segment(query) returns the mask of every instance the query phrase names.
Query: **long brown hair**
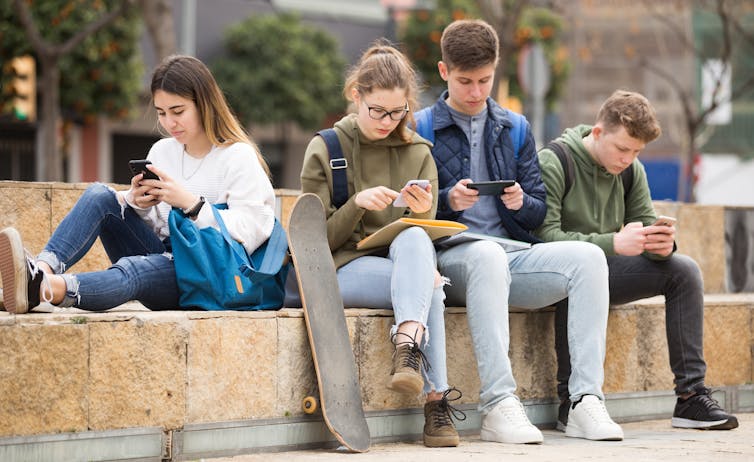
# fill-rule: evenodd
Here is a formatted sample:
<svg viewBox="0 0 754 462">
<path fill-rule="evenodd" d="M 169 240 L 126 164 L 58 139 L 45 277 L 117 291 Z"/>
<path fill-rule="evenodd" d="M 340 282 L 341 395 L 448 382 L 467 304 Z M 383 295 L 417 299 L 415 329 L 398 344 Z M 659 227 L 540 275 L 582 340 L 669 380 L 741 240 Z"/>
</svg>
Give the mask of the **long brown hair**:
<svg viewBox="0 0 754 462">
<path fill-rule="evenodd" d="M 151 93 L 154 98 L 155 91 L 160 90 L 186 98 L 195 102 L 206 135 L 212 144 L 219 146 L 227 146 L 237 142 L 246 143 L 252 146 L 260 163 L 267 174 L 270 174 L 269 168 L 256 145 L 251 139 L 232 112 L 214 77 L 205 64 L 195 57 L 183 55 L 173 55 L 166 58 L 154 71 L 151 84 Z"/>
<path fill-rule="evenodd" d="M 351 69 L 346 79 L 344 87 L 344 95 L 347 100 L 352 101 L 351 93 L 354 88 L 362 95 L 367 95 L 377 89 L 390 90 L 398 88 L 405 90 L 409 112 L 396 127 L 395 131 L 403 141 L 410 142 L 412 134 L 406 128 L 408 123 L 414 125 L 413 113 L 416 109 L 418 88 L 416 72 L 410 62 L 405 55 L 384 40 L 379 40 L 365 51 L 358 63 Z"/>
</svg>

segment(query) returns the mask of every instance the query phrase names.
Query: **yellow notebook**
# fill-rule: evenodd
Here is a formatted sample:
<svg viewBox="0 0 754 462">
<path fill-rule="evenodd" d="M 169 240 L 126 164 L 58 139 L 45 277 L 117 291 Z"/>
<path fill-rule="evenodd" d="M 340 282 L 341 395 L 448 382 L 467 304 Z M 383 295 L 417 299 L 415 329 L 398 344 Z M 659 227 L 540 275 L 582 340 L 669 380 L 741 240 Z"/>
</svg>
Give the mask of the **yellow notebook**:
<svg viewBox="0 0 754 462">
<path fill-rule="evenodd" d="M 422 227 L 433 241 L 440 238 L 454 235 L 467 229 L 466 225 L 457 222 L 446 220 L 423 219 L 409 218 L 401 218 L 397 220 L 379 229 L 379 230 L 357 243 L 357 249 L 362 250 L 366 250 L 381 247 L 387 247 L 398 234 L 409 227 L 416 226 Z"/>
</svg>

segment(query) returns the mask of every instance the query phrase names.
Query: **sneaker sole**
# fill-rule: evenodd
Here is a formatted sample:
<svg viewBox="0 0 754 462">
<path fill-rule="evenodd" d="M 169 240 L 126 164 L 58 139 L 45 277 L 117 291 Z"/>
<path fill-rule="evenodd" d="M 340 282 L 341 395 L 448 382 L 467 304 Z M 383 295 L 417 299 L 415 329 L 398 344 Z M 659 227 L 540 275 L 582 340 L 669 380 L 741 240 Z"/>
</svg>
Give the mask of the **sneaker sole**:
<svg viewBox="0 0 754 462">
<path fill-rule="evenodd" d="M 671 427 L 680 428 L 706 430 L 728 430 L 738 428 L 738 422 L 736 418 L 732 417 L 729 419 L 714 421 L 700 421 L 673 417 L 671 420 Z"/>
<path fill-rule="evenodd" d="M 514 444 L 543 444 L 543 438 L 541 434 L 538 436 L 533 436 L 529 438 L 514 438 L 510 436 L 504 436 L 500 433 L 495 431 L 482 428 L 480 434 L 480 439 L 485 441 Z"/>
<path fill-rule="evenodd" d="M 432 436 L 424 434 L 423 439 L 424 445 L 427 447 L 457 447 L 460 443 L 460 439 L 458 435 L 438 436 Z"/>
<path fill-rule="evenodd" d="M 417 395 L 422 392 L 423 386 L 423 379 L 420 375 L 408 373 L 397 373 L 392 376 L 387 386 L 388 389 L 401 393 Z"/>
<path fill-rule="evenodd" d="M 18 314 L 26 313 L 28 310 L 27 283 L 26 278 L 26 267 L 25 256 L 20 235 L 14 228 L 7 228 L 0 233 L 0 274 L 2 275 L 3 289 L 3 303 L 7 312 Z"/>
<path fill-rule="evenodd" d="M 576 438 L 580 438 L 595 441 L 622 441 L 624 437 L 622 433 L 620 434 L 601 434 L 603 435 L 595 434 L 587 435 L 584 431 L 579 428 L 575 428 L 571 425 L 566 427 L 565 434 L 567 437 Z"/>
</svg>

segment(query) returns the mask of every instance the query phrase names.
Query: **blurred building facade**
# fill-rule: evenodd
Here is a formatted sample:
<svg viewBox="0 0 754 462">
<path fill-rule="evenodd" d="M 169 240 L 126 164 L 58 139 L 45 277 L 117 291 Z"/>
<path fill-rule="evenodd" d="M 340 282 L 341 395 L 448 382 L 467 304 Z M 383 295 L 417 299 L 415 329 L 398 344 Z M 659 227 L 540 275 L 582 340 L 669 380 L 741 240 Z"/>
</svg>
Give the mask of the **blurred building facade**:
<svg viewBox="0 0 754 462">
<path fill-rule="evenodd" d="M 562 0 L 553 2 L 565 17 L 567 49 L 570 57 L 571 73 L 563 97 L 547 121 L 546 135 L 557 136 L 563 128 L 582 123 L 592 123 L 602 101 L 617 88 L 640 91 L 654 103 L 663 127 L 664 136 L 649 145 L 642 158 L 647 165 L 655 199 L 675 199 L 680 167 L 678 160 L 685 134 L 683 111 L 674 88 L 650 66 L 671 75 L 685 88 L 698 88 L 702 66 L 687 45 L 715 33 L 715 28 L 704 22 L 689 2 L 676 1 L 658 2 L 635 0 Z M 347 61 L 353 63 L 372 41 L 383 36 L 395 39 L 395 17 L 399 20 L 408 8 L 432 6 L 430 0 L 222 0 L 212 2 L 196 0 L 172 0 L 175 29 L 180 52 L 192 54 L 209 64 L 223 53 L 222 40 L 224 30 L 231 24 L 252 15 L 267 14 L 277 11 L 297 11 L 305 23 L 323 28 L 335 36 Z M 154 112 L 145 95 L 140 118 L 129 122 L 113 122 L 102 117 L 93 124 L 76 127 L 66 148 L 67 181 L 98 181 L 129 182 L 128 159 L 145 156 L 152 143 L 160 137 Z M 272 127 L 252 126 L 251 131 L 273 169 L 275 187 L 299 188 L 299 172 L 305 149 L 313 133 L 289 124 L 288 141 L 282 145 L 277 141 L 279 135 Z M 0 179 L 35 180 L 34 147 L 36 134 L 34 124 L 0 124 Z M 750 134 L 754 128 L 754 96 L 733 103 L 731 123 L 710 130 L 704 152 L 718 152 L 750 157 L 754 154 Z M 146 32 L 141 46 L 145 64 L 144 88 L 146 93 L 150 71 L 158 63 Z M 754 75 L 754 55 L 745 64 Z M 334 115 L 322 125 L 329 126 L 339 115 Z"/>
</svg>

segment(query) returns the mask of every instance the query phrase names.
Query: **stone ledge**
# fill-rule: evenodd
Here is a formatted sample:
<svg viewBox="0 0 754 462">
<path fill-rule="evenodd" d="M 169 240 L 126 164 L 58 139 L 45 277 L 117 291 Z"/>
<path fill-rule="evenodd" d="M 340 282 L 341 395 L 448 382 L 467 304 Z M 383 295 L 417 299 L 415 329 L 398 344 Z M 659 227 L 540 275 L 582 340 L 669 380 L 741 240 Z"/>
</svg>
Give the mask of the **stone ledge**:
<svg viewBox="0 0 754 462">
<path fill-rule="evenodd" d="M 302 309 L 285 309 L 275 312 L 148 311 L 135 302 L 104 313 L 93 313 L 72 309 L 16 315 L 0 311 L 0 348 L 5 354 L 0 373 L 0 437 L 152 427 L 174 430 L 190 425 L 226 421 L 270 419 L 302 416 L 301 399 L 317 391 Z M 605 390 L 606 394 L 670 390 L 673 386 L 667 358 L 662 296 L 612 308 L 608 322 Z M 752 383 L 754 294 L 722 294 L 706 296 L 705 355 L 709 365 L 707 380 L 709 386 L 737 386 Z M 419 398 L 398 397 L 385 388 L 392 350 L 387 333 L 393 321 L 390 310 L 347 309 L 346 316 L 359 371 L 365 411 L 378 412 L 420 408 Z M 512 311 L 510 315 L 511 337 L 510 355 L 521 399 L 551 401 L 555 399 L 555 358 L 553 346 L 553 309 Z M 464 392 L 461 404 L 471 406 L 478 401 L 479 382 L 463 307 L 446 310 L 449 381 Z"/>
</svg>

